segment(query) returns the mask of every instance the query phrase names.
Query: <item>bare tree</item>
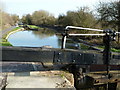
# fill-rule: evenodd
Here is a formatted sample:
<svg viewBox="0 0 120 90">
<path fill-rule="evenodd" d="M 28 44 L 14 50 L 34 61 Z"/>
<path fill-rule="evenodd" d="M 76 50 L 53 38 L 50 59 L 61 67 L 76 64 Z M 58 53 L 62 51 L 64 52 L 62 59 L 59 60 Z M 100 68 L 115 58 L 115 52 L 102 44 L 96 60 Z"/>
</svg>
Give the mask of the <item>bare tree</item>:
<svg viewBox="0 0 120 90">
<path fill-rule="evenodd" d="M 97 10 L 99 14 L 99 20 L 101 23 L 103 28 L 111 28 L 115 30 L 120 31 L 120 1 L 116 1 L 114 2 L 107 2 L 109 3 L 100 2 L 99 6 L 98 4 L 99 8 L 98 6 Z M 119 35 L 118 37 L 118 43 L 119 41 Z"/>
<path fill-rule="evenodd" d="M 15 24 L 16 23 L 19 21 L 19 16 L 15 14 L 13 14 L 14 15 L 11 15 L 12 18 Z"/>
</svg>

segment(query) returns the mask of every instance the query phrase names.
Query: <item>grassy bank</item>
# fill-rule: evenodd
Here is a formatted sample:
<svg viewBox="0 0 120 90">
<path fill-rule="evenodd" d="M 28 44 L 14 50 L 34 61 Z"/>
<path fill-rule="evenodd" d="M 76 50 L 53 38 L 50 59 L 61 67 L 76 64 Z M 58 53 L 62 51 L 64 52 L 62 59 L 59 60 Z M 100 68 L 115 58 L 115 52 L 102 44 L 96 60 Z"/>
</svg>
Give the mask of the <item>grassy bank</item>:
<svg viewBox="0 0 120 90">
<path fill-rule="evenodd" d="M 90 47 L 83 44 L 81 44 L 81 49 L 86 50 L 90 49 L 88 48 Z M 111 51 L 114 52 L 120 53 L 120 49 L 111 48 Z M 96 46 L 94 47 L 102 50 L 104 50 L 104 46 Z"/>
<path fill-rule="evenodd" d="M 8 42 L 8 40 L 6 38 L 9 33 L 15 31 L 19 29 L 21 29 L 21 27 L 18 27 L 14 28 L 14 29 L 10 31 L 2 37 L 1 41 L 0 42 L 0 46 L 12 46 L 12 44 Z"/>
<path fill-rule="evenodd" d="M 120 53 L 120 49 L 111 48 L 112 53 L 113 52 L 117 52 Z M 104 49 L 104 46 L 99 46 L 95 48 L 101 49 Z"/>
<path fill-rule="evenodd" d="M 33 29 L 39 29 L 39 27 L 34 25 L 26 25 L 29 27 Z"/>
<path fill-rule="evenodd" d="M 40 29 L 45 29 L 43 28 L 38 26 L 32 25 L 26 25 L 31 29 L 35 29 L 39 30 Z"/>
<path fill-rule="evenodd" d="M 13 45 L 6 40 L 7 39 L 2 39 L 1 43 L 0 41 L 0 46 L 11 46 Z"/>
<path fill-rule="evenodd" d="M 111 50 L 112 52 L 116 52 L 120 53 L 120 49 L 118 49 L 112 48 Z"/>
</svg>

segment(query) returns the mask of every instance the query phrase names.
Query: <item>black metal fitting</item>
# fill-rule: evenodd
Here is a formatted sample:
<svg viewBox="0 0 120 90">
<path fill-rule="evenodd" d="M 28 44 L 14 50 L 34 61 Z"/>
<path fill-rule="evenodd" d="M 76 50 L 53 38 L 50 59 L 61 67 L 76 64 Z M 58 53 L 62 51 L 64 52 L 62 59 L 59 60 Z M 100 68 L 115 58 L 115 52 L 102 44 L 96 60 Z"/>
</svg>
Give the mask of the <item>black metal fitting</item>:
<svg viewBox="0 0 120 90">
<path fill-rule="evenodd" d="M 104 49 L 103 56 L 104 64 L 109 65 L 109 64 L 111 57 L 111 41 L 115 40 L 116 32 L 110 29 L 107 29 L 102 32 L 106 33 L 107 34 L 103 37 L 103 41 L 105 48 Z"/>
<path fill-rule="evenodd" d="M 63 33 L 62 34 L 63 37 L 67 36 L 68 37 L 69 36 L 68 33 L 65 32 Z"/>
<path fill-rule="evenodd" d="M 113 33 L 113 30 L 109 29 L 108 29 L 106 29 L 102 32 L 105 33 L 110 33 L 108 34 Z"/>
<path fill-rule="evenodd" d="M 116 38 L 116 32 L 114 30 L 111 36 L 113 37 L 111 38 L 113 42 L 114 41 L 116 40 L 115 36 Z"/>
<path fill-rule="evenodd" d="M 109 73 L 110 69 L 109 65 L 111 57 L 111 39 L 113 32 L 112 30 L 108 29 L 107 29 L 102 32 L 106 33 L 106 34 L 103 38 L 103 42 L 105 47 L 104 48 L 103 55 L 103 59 L 104 63 L 106 66 L 107 76 Z"/>
<path fill-rule="evenodd" d="M 107 34 L 105 35 L 110 35 L 110 39 L 111 41 L 115 41 L 116 32 L 110 29 L 106 29 L 102 32 L 105 33 Z"/>
<path fill-rule="evenodd" d="M 62 42 L 61 49 L 64 49 L 65 47 L 66 42 L 65 38 L 69 36 L 70 35 L 66 32 L 69 30 L 65 29 L 64 33 L 62 33 L 63 38 L 62 36 Z"/>
</svg>

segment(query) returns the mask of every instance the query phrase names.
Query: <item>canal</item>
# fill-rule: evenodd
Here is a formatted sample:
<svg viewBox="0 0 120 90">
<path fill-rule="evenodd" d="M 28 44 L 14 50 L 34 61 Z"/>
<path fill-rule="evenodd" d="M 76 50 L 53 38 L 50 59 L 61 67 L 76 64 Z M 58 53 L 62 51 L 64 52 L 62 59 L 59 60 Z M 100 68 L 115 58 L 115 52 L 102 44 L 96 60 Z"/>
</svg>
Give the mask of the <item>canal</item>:
<svg viewBox="0 0 120 90">
<path fill-rule="evenodd" d="M 60 35 L 56 35 L 56 31 L 55 31 L 51 29 L 42 29 L 38 31 L 29 30 L 21 31 L 20 31 L 10 35 L 8 39 L 9 42 L 14 46 L 18 46 L 33 47 L 37 47 L 48 46 L 52 46 L 54 48 L 61 48 L 61 44 L 62 36 Z M 69 39 L 67 39 L 66 48 L 73 49 L 78 49 L 80 48 L 80 44 L 76 43 Z"/>
</svg>

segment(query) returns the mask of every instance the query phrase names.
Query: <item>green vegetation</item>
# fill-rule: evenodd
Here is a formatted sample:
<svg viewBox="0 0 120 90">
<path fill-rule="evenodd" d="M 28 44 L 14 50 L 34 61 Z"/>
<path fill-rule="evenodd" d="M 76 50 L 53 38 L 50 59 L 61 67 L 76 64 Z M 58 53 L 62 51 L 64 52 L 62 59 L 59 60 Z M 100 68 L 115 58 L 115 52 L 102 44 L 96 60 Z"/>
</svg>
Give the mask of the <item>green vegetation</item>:
<svg viewBox="0 0 120 90">
<path fill-rule="evenodd" d="M 26 24 L 22 26 L 26 29 L 32 29 L 35 30 L 33 29 L 37 30 L 41 30 L 46 29 L 35 25 L 26 25 Z"/>
<path fill-rule="evenodd" d="M 40 27 L 33 25 L 26 25 L 29 27 L 35 29 L 39 29 Z"/>
<path fill-rule="evenodd" d="M 9 33 L 13 31 L 17 31 L 16 30 L 23 28 L 21 27 L 17 27 L 15 28 L 11 31 L 7 33 Z"/>
<path fill-rule="evenodd" d="M 2 36 L 2 40 L 0 41 L 0 45 L 3 46 L 11 46 L 13 45 L 9 43 L 5 38 L 5 36 L 7 36 L 6 34 L 3 38 Z"/>
<path fill-rule="evenodd" d="M 117 52 L 120 53 L 120 49 L 111 48 L 112 53 L 113 52 Z M 104 49 L 104 46 L 99 46 L 95 48 L 101 49 Z"/>
<path fill-rule="evenodd" d="M 32 25 L 30 24 L 37 25 L 54 25 L 56 20 L 56 19 L 53 15 L 46 11 L 42 10 L 38 11 L 35 11 L 32 15 L 28 14 L 22 17 L 22 19 L 21 19 L 24 24 L 27 24 Z"/>
<path fill-rule="evenodd" d="M 6 42 L 3 41 L 1 43 L 0 41 L 0 45 L 3 46 L 12 46 L 8 41 L 4 41 Z"/>
<path fill-rule="evenodd" d="M 112 48 L 111 50 L 112 52 L 116 52 L 120 53 L 120 49 L 118 49 Z"/>
<path fill-rule="evenodd" d="M 80 44 L 82 50 L 88 50 L 89 48 L 89 47 L 83 44 Z"/>
<path fill-rule="evenodd" d="M 21 27 L 16 27 L 16 28 L 9 32 L 3 36 L 1 42 L 0 40 L 0 45 L 3 46 L 11 46 L 13 45 L 9 43 L 6 38 L 9 33 L 13 31 L 17 31 L 15 30 L 21 29 Z"/>
<path fill-rule="evenodd" d="M 57 22 L 59 25 L 65 26 L 69 25 L 74 26 L 89 27 L 95 28 L 96 19 L 93 14 L 92 11 L 90 11 L 88 7 L 82 7 L 84 8 L 80 8 L 76 11 L 68 11 L 66 15 L 59 15 Z"/>
<path fill-rule="evenodd" d="M 83 44 L 81 44 L 81 49 L 86 50 L 90 49 L 89 48 L 89 47 Z M 111 48 L 111 50 L 112 52 L 116 52 L 120 53 L 120 49 Z M 104 49 L 104 46 L 96 46 L 98 47 L 94 47 L 102 50 Z"/>
<path fill-rule="evenodd" d="M 23 16 L 21 20 L 24 24 L 32 24 L 32 16 L 30 14 L 26 14 L 28 15 Z"/>
</svg>

